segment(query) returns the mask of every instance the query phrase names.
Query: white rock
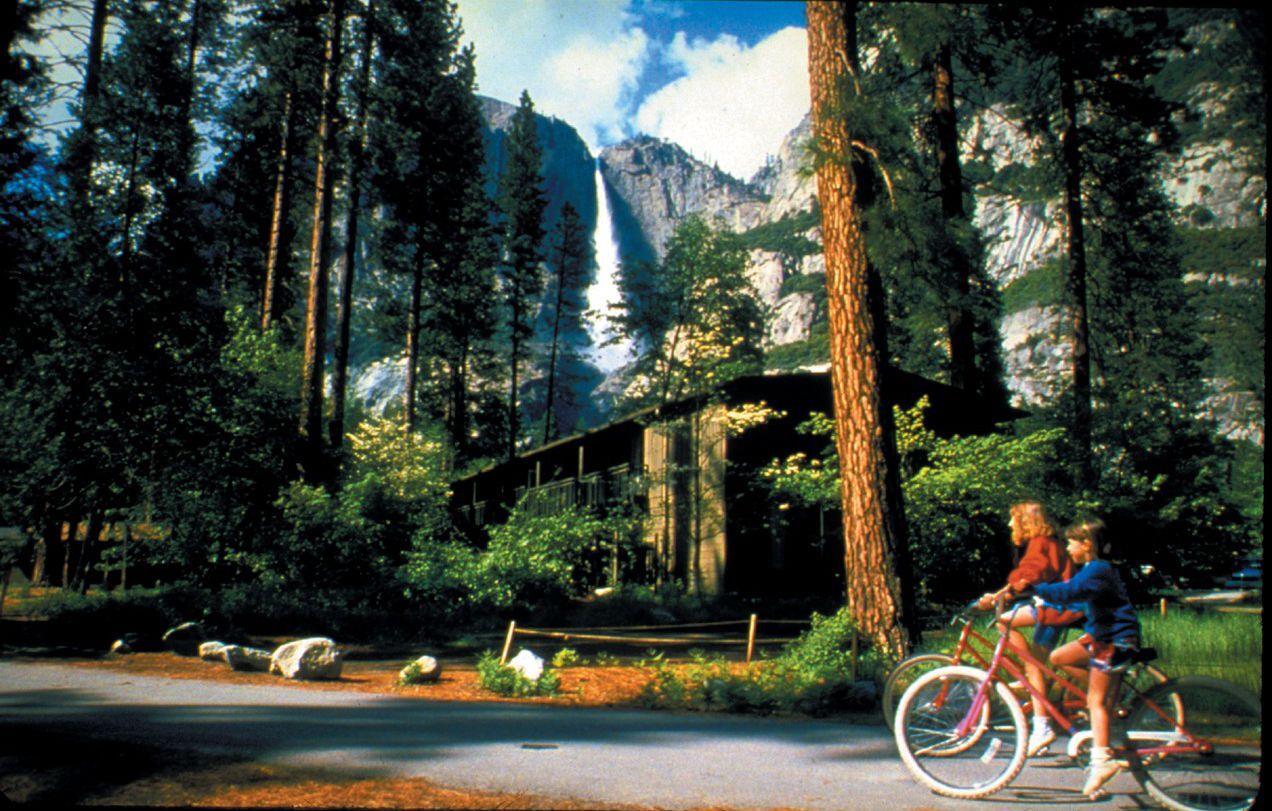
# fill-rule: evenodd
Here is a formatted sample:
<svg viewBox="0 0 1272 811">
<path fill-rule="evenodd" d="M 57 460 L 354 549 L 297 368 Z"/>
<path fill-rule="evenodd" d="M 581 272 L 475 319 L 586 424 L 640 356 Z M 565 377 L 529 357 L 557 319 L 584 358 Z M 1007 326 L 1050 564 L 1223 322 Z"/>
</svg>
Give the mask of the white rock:
<svg viewBox="0 0 1272 811">
<path fill-rule="evenodd" d="M 398 681 L 403 684 L 411 684 L 435 682 L 439 680 L 442 670 L 441 665 L 433 656 L 423 655 L 404 667 L 399 674 Z"/>
<path fill-rule="evenodd" d="M 297 680 L 318 680 L 337 679 L 341 676 L 343 654 L 332 640 L 327 638 L 308 638 L 285 644 L 274 651 L 271 658 L 269 672 L 287 678 Z"/>
<path fill-rule="evenodd" d="M 522 649 L 507 665 L 520 673 L 530 681 L 537 682 L 544 670 L 544 660 L 527 649 Z"/>
<path fill-rule="evenodd" d="M 206 661 L 224 661 L 224 656 L 223 652 L 227 644 L 217 641 L 208 641 L 200 644 L 198 650 L 198 654 L 200 658 Z"/>
<path fill-rule="evenodd" d="M 249 671 L 266 672 L 270 670 L 273 655 L 269 651 L 235 645 L 226 645 L 222 651 L 222 657 L 233 671 Z"/>
</svg>

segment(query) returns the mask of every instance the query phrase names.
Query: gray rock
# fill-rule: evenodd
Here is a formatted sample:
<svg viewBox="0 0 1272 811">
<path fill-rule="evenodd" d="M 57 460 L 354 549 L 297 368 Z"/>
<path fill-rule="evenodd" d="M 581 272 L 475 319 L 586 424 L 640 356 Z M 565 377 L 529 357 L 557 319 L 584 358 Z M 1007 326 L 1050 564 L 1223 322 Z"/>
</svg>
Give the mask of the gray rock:
<svg viewBox="0 0 1272 811">
<path fill-rule="evenodd" d="M 232 670 L 243 672 L 268 672 L 271 666 L 272 658 L 271 652 L 259 649 L 234 645 L 225 645 L 221 652 L 222 657 Z"/>
<path fill-rule="evenodd" d="M 162 639 L 167 648 L 183 656 L 199 656 L 199 646 L 207 640 L 207 635 L 201 625 L 195 622 L 185 622 L 169 630 L 163 635 Z"/>
<path fill-rule="evenodd" d="M 340 678 L 342 668 L 343 654 L 331 639 L 318 637 L 293 641 L 277 648 L 272 654 L 269 672 L 292 680 L 332 680 Z"/>
</svg>

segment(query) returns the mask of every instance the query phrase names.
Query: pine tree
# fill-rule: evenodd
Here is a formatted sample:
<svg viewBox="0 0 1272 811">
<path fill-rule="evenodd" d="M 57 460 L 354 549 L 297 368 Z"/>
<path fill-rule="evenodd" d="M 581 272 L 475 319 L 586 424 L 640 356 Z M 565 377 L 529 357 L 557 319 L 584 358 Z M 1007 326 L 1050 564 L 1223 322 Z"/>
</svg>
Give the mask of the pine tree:
<svg viewBox="0 0 1272 811">
<path fill-rule="evenodd" d="M 508 436 L 507 457 L 514 457 L 520 434 L 520 370 L 528 357 L 542 281 L 541 263 L 543 259 L 544 214 L 547 204 L 543 189 L 542 150 L 538 140 L 533 103 L 528 93 L 523 91 L 507 140 L 508 156 L 507 167 L 500 179 L 499 206 L 504 218 L 503 251 L 505 295 L 509 327 L 509 361 Z"/>
<path fill-rule="evenodd" d="M 554 271 L 552 281 L 551 337 L 546 380 L 543 440 L 545 444 L 560 435 L 558 411 L 559 371 L 562 364 L 558 363 L 559 356 L 567 350 L 566 335 L 570 328 L 580 329 L 579 318 L 583 307 L 578 292 L 591 251 L 590 241 L 576 209 L 567 201 L 562 207 L 561 214 L 553 235 L 552 266 Z"/>
<path fill-rule="evenodd" d="M 891 468 L 885 445 L 896 440 L 887 431 L 881 393 L 879 284 L 872 284 L 861 223 L 859 162 L 854 155 L 852 121 L 845 113 L 844 96 L 853 96 L 860 87 L 856 37 L 856 3 L 811 3 L 807 6 L 813 131 L 820 153 L 816 169 L 826 261 L 832 380 L 835 406 L 836 444 L 840 458 L 848 607 L 858 625 L 881 649 L 902 655 L 910 646 L 912 598 L 907 598 L 905 533 L 897 469 Z"/>
<path fill-rule="evenodd" d="M 308 286 L 301 393 L 300 439 L 302 447 L 302 470 L 309 481 L 320 481 L 330 477 L 330 472 L 325 469 L 322 424 L 329 282 L 330 246 L 335 148 L 335 133 L 342 53 L 341 42 L 345 21 L 344 0 L 331 0 L 322 79 L 323 88 L 317 135 L 313 205 L 309 255 Z"/>
</svg>

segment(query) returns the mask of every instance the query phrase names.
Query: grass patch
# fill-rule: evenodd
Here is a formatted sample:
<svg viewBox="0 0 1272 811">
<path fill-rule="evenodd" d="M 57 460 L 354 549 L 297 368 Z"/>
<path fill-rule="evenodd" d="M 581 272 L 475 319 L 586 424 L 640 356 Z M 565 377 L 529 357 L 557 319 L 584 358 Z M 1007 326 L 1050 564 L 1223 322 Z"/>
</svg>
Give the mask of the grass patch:
<svg viewBox="0 0 1272 811">
<path fill-rule="evenodd" d="M 1159 654 L 1159 665 L 1169 676 L 1202 675 L 1223 679 L 1248 689 L 1261 699 L 1262 675 L 1262 615 L 1177 610 L 1164 617 L 1157 613 L 1141 611 L 1140 620 L 1146 644 L 1156 648 Z"/>
<path fill-rule="evenodd" d="M 556 695 L 559 688 L 559 677 L 547 666 L 537 680 L 532 680 L 513 668 L 499 662 L 499 658 L 491 651 L 484 651 L 479 657 L 476 663 L 479 684 L 482 688 L 502 696 L 517 697 L 548 696 Z"/>
</svg>

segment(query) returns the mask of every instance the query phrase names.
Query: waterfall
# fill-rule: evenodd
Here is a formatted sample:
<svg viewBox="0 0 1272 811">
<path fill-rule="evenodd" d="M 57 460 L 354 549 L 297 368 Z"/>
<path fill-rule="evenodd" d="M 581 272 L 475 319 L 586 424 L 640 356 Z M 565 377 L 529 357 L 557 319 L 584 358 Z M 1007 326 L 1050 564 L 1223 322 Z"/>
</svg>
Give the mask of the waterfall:
<svg viewBox="0 0 1272 811">
<path fill-rule="evenodd" d="M 615 333 L 609 315 L 611 306 L 620 304 L 622 299 L 619 287 L 619 253 L 599 157 L 595 161 L 594 177 L 597 200 L 597 215 L 593 239 L 596 263 L 596 277 L 587 292 L 588 319 L 587 330 L 592 343 L 588 359 L 606 375 L 630 361 L 630 342 L 625 339 L 611 345 L 601 345 Z"/>
</svg>

